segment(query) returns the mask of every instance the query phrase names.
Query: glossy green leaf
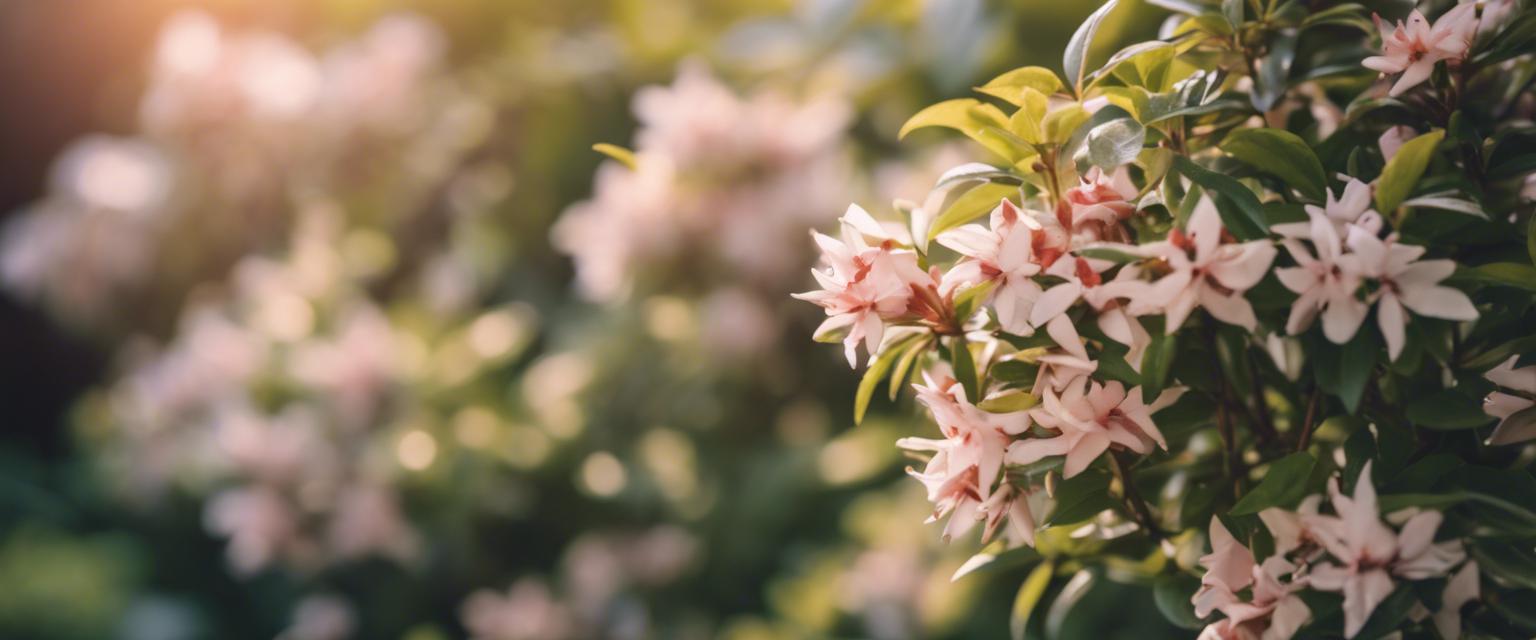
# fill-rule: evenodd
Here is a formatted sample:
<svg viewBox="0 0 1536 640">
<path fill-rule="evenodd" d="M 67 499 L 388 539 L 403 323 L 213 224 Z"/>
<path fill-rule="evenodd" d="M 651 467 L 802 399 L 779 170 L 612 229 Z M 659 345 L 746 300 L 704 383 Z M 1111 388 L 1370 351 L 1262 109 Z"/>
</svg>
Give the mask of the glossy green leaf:
<svg viewBox="0 0 1536 640">
<path fill-rule="evenodd" d="M 1232 177 L 1205 169 L 1182 155 L 1174 158 L 1174 168 L 1214 195 L 1224 225 L 1238 240 L 1247 241 L 1268 237 L 1268 225 L 1263 207 L 1253 192 L 1240 182 Z"/>
<path fill-rule="evenodd" d="M 888 389 L 889 400 L 895 401 L 916 361 L 932 346 L 933 342 L 931 338 L 926 337 L 913 342 L 911 346 L 907 347 L 897 362 L 891 374 Z"/>
<path fill-rule="evenodd" d="M 1333 393 L 1343 401 L 1348 411 L 1352 414 L 1357 411 L 1368 383 L 1376 366 L 1381 348 L 1379 336 L 1370 326 L 1362 326 L 1353 339 L 1342 347 L 1339 362 L 1338 386 Z"/>
<path fill-rule="evenodd" d="M 1071 36 L 1063 56 L 1063 67 L 1066 77 L 1078 96 L 1081 97 L 1087 68 L 1087 60 L 1094 36 L 1104 20 L 1116 5 L 1118 0 L 1108 0 L 1088 17 Z"/>
<path fill-rule="evenodd" d="M 1227 136 L 1220 146 L 1222 150 L 1243 162 L 1279 178 L 1308 197 L 1320 201 L 1325 199 L 1326 177 L 1322 164 L 1309 146 L 1298 136 L 1285 130 L 1264 128 L 1238 130 Z"/>
<path fill-rule="evenodd" d="M 1477 280 L 1491 284 L 1521 288 L 1527 290 L 1536 291 L 1536 266 L 1509 262 L 1482 265 L 1458 274 L 1467 276 Z"/>
<path fill-rule="evenodd" d="M 1090 130 L 1086 139 L 1087 155 L 1090 163 L 1107 171 L 1112 170 L 1137 158 L 1145 144 L 1146 130 L 1141 124 L 1128 117 L 1124 117 L 1095 126 Z"/>
<path fill-rule="evenodd" d="M 1150 402 L 1159 396 L 1167 384 L 1172 363 L 1177 354 L 1177 334 L 1167 334 L 1160 333 L 1151 336 L 1150 341 L 1145 350 L 1140 365 L 1142 397 Z"/>
</svg>

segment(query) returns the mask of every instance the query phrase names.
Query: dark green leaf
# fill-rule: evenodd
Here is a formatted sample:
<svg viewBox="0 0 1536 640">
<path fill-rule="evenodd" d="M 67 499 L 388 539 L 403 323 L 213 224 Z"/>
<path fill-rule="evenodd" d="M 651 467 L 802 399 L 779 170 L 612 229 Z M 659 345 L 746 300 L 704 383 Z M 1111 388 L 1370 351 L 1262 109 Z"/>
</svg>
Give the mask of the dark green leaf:
<svg viewBox="0 0 1536 640">
<path fill-rule="evenodd" d="M 1199 579 L 1183 574 L 1179 574 L 1158 579 L 1153 586 L 1154 601 L 1158 609 L 1170 623 L 1180 628 L 1191 630 L 1199 629 L 1204 626 L 1204 622 L 1196 616 L 1190 597 L 1201 587 Z"/>
<path fill-rule="evenodd" d="M 1152 336 L 1142 358 L 1141 367 L 1142 392 L 1143 398 L 1150 402 L 1158 397 L 1167 384 L 1170 369 L 1177 352 L 1177 343 L 1176 334 L 1166 335 L 1160 333 Z"/>
<path fill-rule="evenodd" d="M 1222 150 L 1243 162 L 1281 179 L 1308 197 L 1320 201 L 1325 199 L 1326 177 L 1322 164 L 1306 142 L 1294 134 L 1284 130 L 1264 128 L 1260 129 L 1241 129 L 1229 135 L 1220 146 Z"/>
<path fill-rule="evenodd" d="M 1289 507 L 1302 499 L 1308 491 L 1307 480 L 1311 474 L 1315 463 L 1314 458 L 1307 452 L 1297 452 L 1280 459 L 1270 464 L 1259 484 L 1246 494 L 1231 508 L 1230 513 L 1237 515 L 1253 514 L 1272 507 Z"/>
<path fill-rule="evenodd" d="M 1232 177 L 1211 171 L 1197 165 L 1186 157 L 1180 155 L 1174 159 L 1174 168 L 1214 195 L 1224 225 L 1238 240 L 1247 241 L 1267 237 L 1268 226 L 1263 207 L 1252 191 Z"/>
<path fill-rule="evenodd" d="M 1414 424 L 1435 429 L 1464 429 L 1478 427 L 1489 423 L 1494 419 L 1484 412 L 1479 401 L 1453 390 L 1443 390 L 1436 393 L 1415 398 L 1408 403 L 1405 416 Z"/>
<path fill-rule="evenodd" d="M 1363 326 L 1351 341 L 1343 346 L 1339 363 L 1338 387 L 1332 391 L 1344 402 L 1348 412 L 1353 414 L 1357 411 L 1367 384 L 1370 380 L 1378 360 L 1380 349 L 1379 338 L 1375 331 Z"/>
<path fill-rule="evenodd" d="M 1366 623 L 1351 640 L 1375 640 L 1393 633 L 1407 617 L 1417 599 L 1410 584 L 1402 584 L 1375 608 Z"/>
<path fill-rule="evenodd" d="M 1146 130 L 1141 124 L 1127 117 L 1110 121 L 1099 125 L 1090 130 L 1086 139 L 1087 157 L 1092 164 L 1109 171 L 1136 159 L 1140 153 L 1145 142 Z"/>
<path fill-rule="evenodd" d="M 969 348 L 969 342 L 962 336 L 954 338 L 951 350 L 951 364 L 958 382 L 960 382 L 965 391 L 967 399 L 974 403 L 980 400 L 978 374 L 975 362 Z"/>
</svg>

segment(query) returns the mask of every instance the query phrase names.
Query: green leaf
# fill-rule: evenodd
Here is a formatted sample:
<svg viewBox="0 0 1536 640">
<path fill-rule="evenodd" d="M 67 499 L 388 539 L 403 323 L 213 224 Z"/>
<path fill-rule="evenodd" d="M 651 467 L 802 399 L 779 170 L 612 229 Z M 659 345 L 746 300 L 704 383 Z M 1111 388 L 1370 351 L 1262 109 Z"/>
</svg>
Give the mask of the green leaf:
<svg viewBox="0 0 1536 640">
<path fill-rule="evenodd" d="M 1174 160 L 1174 168 L 1211 193 L 1214 197 L 1224 225 L 1241 242 L 1268 237 L 1268 225 L 1263 206 L 1250 189 L 1232 177 L 1205 169 L 1184 156 L 1177 156 Z"/>
<path fill-rule="evenodd" d="M 1064 53 L 1063 68 L 1067 79 L 1074 89 L 1076 95 L 1081 97 L 1091 44 L 1097 31 L 1104 20 L 1116 5 L 1118 0 L 1108 0 L 1087 18 L 1071 37 Z"/>
<path fill-rule="evenodd" d="M 1115 506 L 1115 500 L 1108 495 L 1111 478 L 1107 472 L 1096 468 L 1090 468 L 1069 479 L 1061 480 L 1054 493 L 1055 504 L 1049 515 L 1041 522 L 1042 526 L 1051 526 L 1076 523 L 1087 519 Z"/>
<path fill-rule="evenodd" d="M 1527 220 L 1527 248 L 1528 254 L 1531 258 L 1534 264 L 1536 264 L 1536 219 Z"/>
<path fill-rule="evenodd" d="M 957 336 L 953 341 L 951 352 L 951 362 L 957 381 L 960 382 L 966 394 L 967 399 L 973 403 L 979 401 L 979 384 L 976 366 L 967 341 L 963 336 Z"/>
<path fill-rule="evenodd" d="M 1022 546 L 995 553 L 984 551 L 974 555 L 964 563 L 951 577 L 951 582 L 956 582 L 965 576 L 977 573 L 985 573 L 1014 568 L 1029 564 L 1040 559 L 1040 554 L 1035 550 L 1026 546 Z M 990 548 L 998 547 L 1002 544 L 998 542 L 993 544 Z"/>
<path fill-rule="evenodd" d="M 989 213 L 998 206 L 1004 198 L 1018 195 L 1019 188 L 1004 184 L 986 183 L 951 195 L 948 202 L 931 224 L 928 231 L 928 240 L 931 241 L 943 232 L 965 224 Z"/>
<path fill-rule="evenodd" d="M 1266 55 L 1256 61 L 1257 72 L 1253 79 L 1253 87 L 1249 99 L 1255 109 L 1261 112 L 1269 112 L 1284 94 L 1289 86 L 1290 69 L 1295 58 L 1299 32 L 1295 29 L 1282 29 L 1272 33 Z"/>
<path fill-rule="evenodd" d="M 1150 341 L 1144 352 L 1140 365 L 1141 375 L 1142 397 L 1148 402 L 1155 400 L 1166 386 L 1171 366 L 1177 354 L 1177 335 L 1161 333 L 1151 336 Z"/>
<path fill-rule="evenodd" d="M 1128 117 L 1108 121 L 1092 128 L 1087 135 L 1086 144 L 1090 163 L 1105 170 L 1110 171 L 1137 158 L 1145 143 L 1146 131 L 1143 125 Z"/>
<path fill-rule="evenodd" d="M 868 366 L 856 392 L 854 415 L 856 424 L 861 424 L 875 390 L 907 347 L 914 341 L 920 338 L 923 334 L 912 334 L 886 345 Z"/>
<path fill-rule="evenodd" d="M 1092 116 L 1079 104 L 1068 104 L 1050 111 L 1045 116 L 1042 122 L 1042 131 L 1045 142 L 1059 144 L 1067 142 L 1082 125 L 1090 120 Z"/>
<path fill-rule="evenodd" d="M 915 341 L 901 356 L 897 361 L 891 376 L 888 391 L 890 400 L 894 402 L 898 396 L 916 360 L 924 354 L 932 344 L 932 339 L 925 337 L 923 339 Z"/>
<path fill-rule="evenodd" d="M 998 107 L 970 98 L 963 98 L 944 101 L 930 106 L 920 111 L 909 119 L 898 132 L 898 139 L 903 139 L 914 130 L 929 127 L 941 127 L 955 129 L 1012 164 L 1026 157 L 1026 151 L 998 134 L 1007 130 L 1008 118 Z"/>
<path fill-rule="evenodd" d="M 1362 628 L 1353 636 L 1351 640 L 1375 640 L 1393 633 L 1407 617 L 1417 599 L 1411 584 L 1401 584 L 1384 600 L 1377 605 Z"/>
<path fill-rule="evenodd" d="M 1054 562 L 1047 559 L 1034 569 L 1025 580 L 1016 595 L 1011 609 L 1010 620 L 1010 635 L 1013 640 L 1022 640 L 1026 637 L 1029 621 L 1033 612 L 1043 597 L 1054 573 Z"/>
<path fill-rule="evenodd" d="M 631 170 L 636 170 L 638 163 L 637 158 L 634 152 L 624 147 L 606 143 L 593 144 L 592 149 L 613 159 L 621 163 Z"/>
<path fill-rule="evenodd" d="M 1202 628 L 1205 624 L 1203 620 L 1196 616 L 1191 597 L 1201 586 L 1200 581 L 1191 576 L 1180 574 L 1161 578 L 1154 582 L 1153 589 L 1154 601 L 1158 609 L 1171 624 L 1183 629 L 1193 630 Z"/>
<path fill-rule="evenodd" d="M 1013 413 L 1030 409 L 1039 404 L 1039 398 L 1027 392 L 1018 391 L 1007 393 L 989 398 L 978 404 L 978 408 L 991 413 Z"/>
<path fill-rule="evenodd" d="M 1365 390 L 1379 357 L 1380 347 L 1379 338 L 1375 332 L 1366 327 L 1362 327 L 1351 341 L 1343 346 L 1339 361 L 1338 387 L 1333 391 L 1345 405 L 1348 412 L 1352 414 L 1357 411 Z"/>
<path fill-rule="evenodd" d="M 1055 72 L 1040 66 L 1026 66 L 1005 73 L 993 79 L 983 86 L 975 88 L 978 92 L 996 97 L 1018 106 L 1024 106 L 1024 89 L 1028 88 L 1047 96 L 1060 91 L 1062 85 Z"/>
<path fill-rule="evenodd" d="M 1487 572 L 1497 581 L 1504 584 L 1521 588 L 1536 589 L 1536 554 L 1524 545 L 1517 545 L 1502 541 L 1487 539 L 1473 539 L 1469 547 L 1470 554 L 1478 561 L 1479 569 Z"/>
<path fill-rule="evenodd" d="M 1419 396 L 1409 401 L 1406 410 L 1406 417 L 1414 424 L 1435 429 L 1465 429 L 1478 427 L 1490 423 L 1494 419 L 1482 410 L 1480 401 L 1474 400 L 1459 392 L 1451 390 L 1443 390 L 1436 393 Z"/>
<path fill-rule="evenodd" d="M 1241 498 L 1230 510 L 1231 515 L 1254 514 L 1272 507 L 1289 507 L 1302 499 L 1308 491 L 1307 480 L 1312 473 L 1316 460 L 1307 452 L 1296 452 L 1271 463 L 1259 484 Z"/>
<path fill-rule="evenodd" d="M 1125 251 L 1107 246 L 1089 246 L 1073 252 L 1078 256 L 1086 258 L 1108 261 L 1117 264 L 1124 264 L 1144 259 L 1144 257 L 1125 252 Z"/>
<path fill-rule="evenodd" d="M 1390 215 L 1410 195 L 1427 168 L 1436 148 L 1445 135 L 1444 130 L 1435 130 L 1419 136 L 1403 144 L 1397 153 L 1385 166 L 1377 184 L 1375 196 L 1376 210 L 1385 215 Z"/>
<path fill-rule="evenodd" d="M 1310 147 L 1299 137 L 1285 130 L 1264 128 L 1260 129 L 1240 129 L 1227 136 L 1220 146 L 1222 150 L 1243 162 L 1279 178 L 1308 197 L 1320 201 L 1326 198 L 1326 175 L 1320 161 Z"/>
<path fill-rule="evenodd" d="M 1506 262 L 1481 265 L 1469 270 L 1459 271 L 1457 275 L 1466 275 L 1476 280 L 1492 284 L 1520 288 L 1536 292 L 1536 267 L 1517 263 Z"/>
</svg>

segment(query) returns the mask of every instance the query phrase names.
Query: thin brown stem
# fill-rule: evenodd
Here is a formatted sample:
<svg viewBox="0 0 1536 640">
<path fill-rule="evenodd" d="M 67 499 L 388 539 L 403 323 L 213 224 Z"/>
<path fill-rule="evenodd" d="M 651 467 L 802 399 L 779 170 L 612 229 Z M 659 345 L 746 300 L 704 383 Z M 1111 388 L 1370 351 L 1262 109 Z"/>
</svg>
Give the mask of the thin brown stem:
<svg viewBox="0 0 1536 640">
<path fill-rule="evenodd" d="M 1296 451 L 1304 451 L 1308 448 L 1311 434 L 1314 428 L 1316 416 L 1320 401 L 1320 390 L 1314 385 L 1309 396 L 1305 415 L 1301 429 L 1299 433 Z"/>
<path fill-rule="evenodd" d="M 1222 440 L 1226 474 L 1231 484 L 1232 495 L 1234 500 L 1240 496 L 1241 463 L 1237 453 L 1235 432 L 1229 415 L 1227 398 L 1228 394 L 1226 377 L 1215 337 L 1213 319 L 1207 315 L 1202 329 L 1206 344 L 1209 351 L 1217 387 L 1216 394 L 1217 398 L 1216 415 L 1218 431 Z"/>
<path fill-rule="evenodd" d="M 1113 473 L 1120 483 L 1122 488 L 1122 497 L 1131 511 L 1138 524 L 1154 542 L 1161 541 L 1164 535 L 1159 526 L 1149 507 L 1135 486 L 1129 467 L 1122 458 L 1123 452 L 1113 451 L 1109 457 Z"/>
</svg>

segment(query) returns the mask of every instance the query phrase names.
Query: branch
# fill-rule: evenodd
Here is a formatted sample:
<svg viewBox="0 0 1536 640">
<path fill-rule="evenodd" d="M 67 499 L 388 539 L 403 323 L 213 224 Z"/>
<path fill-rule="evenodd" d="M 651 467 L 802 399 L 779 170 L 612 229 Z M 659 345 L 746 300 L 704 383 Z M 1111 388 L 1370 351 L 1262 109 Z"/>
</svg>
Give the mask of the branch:
<svg viewBox="0 0 1536 640">
<path fill-rule="evenodd" d="M 1122 489 L 1122 497 L 1132 512 L 1139 526 L 1144 529 L 1154 542 L 1159 542 L 1163 539 L 1164 535 L 1150 509 L 1137 489 L 1131 476 L 1130 469 L 1122 459 L 1123 452 L 1117 451 L 1112 451 L 1110 456 L 1111 468 L 1115 476 L 1120 482 Z"/>
</svg>

